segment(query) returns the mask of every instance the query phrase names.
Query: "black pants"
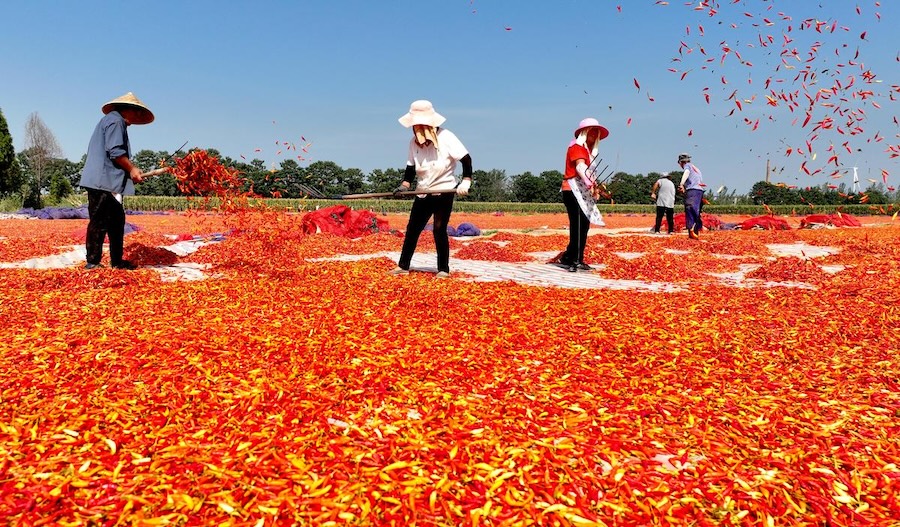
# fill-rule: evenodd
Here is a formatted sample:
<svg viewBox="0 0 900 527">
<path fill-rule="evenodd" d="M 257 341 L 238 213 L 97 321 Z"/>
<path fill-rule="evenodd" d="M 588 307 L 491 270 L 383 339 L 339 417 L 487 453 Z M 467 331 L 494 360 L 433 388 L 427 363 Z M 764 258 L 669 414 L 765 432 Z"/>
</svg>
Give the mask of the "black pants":
<svg viewBox="0 0 900 527">
<path fill-rule="evenodd" d="M 447 229 L 452 211 L 455 193 L 429 195 L 424 198 L 415 198 L 413 204 L 406 229 L 401 255 L 398 266 L 404 269 L 409 269 L 412 257 L 417 245 L 418 240 L 429 220 L 433 215 L 433 233 L 437 254 L 437 265 L 438 271 L 449 272 L 449 238 Z"/>
<path fill-rule="evenodd" d="M 561 261 L 565 264 L 578 263 L 583 263 L 584 258 L 584 254 L 590 223 L 588 218 L 581 209 L 572 191 L 562 191 L 563 199 L 568 215 L 569 225 L 569 243 L 563 256 Z"/>
<path fill-rule="evenodd" d="M 90 264 L 99 264 L 102 258 L 102 252 L 104 240 L 108 235 L 109 241 L 110 265 L 116 266 L 122 263 L 125 220 L 125 212 L 122 204 L 117 201 L 111 192 L 92 189 L 88 189 L 88 204 L 89 220 L 86 239 L 86 261 Z"/>
<path fill-rule="evenodd" d="M 663 215 L 665 215 L 667 223 L 668 233 L 670 234 L 674 232 L 674 208 L 660 206 L 656 206 L 656 217 L 654 229 L 655 234 L 660 232 Z"/>
</svg>

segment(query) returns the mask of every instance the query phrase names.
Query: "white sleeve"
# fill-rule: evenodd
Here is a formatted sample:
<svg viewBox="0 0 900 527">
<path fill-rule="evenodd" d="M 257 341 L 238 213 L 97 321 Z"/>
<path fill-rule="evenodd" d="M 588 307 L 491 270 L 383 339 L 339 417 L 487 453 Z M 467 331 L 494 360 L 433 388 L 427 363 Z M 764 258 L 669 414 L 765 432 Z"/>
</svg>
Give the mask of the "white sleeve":
<svg viewBox="0 0 900 527">
<path fill-rule="evenodd" d="M 588 166 L 583 162 L 579 162 L 576 166 L 576 171 L 578 175 L 582 178 L 586 178 L 587 177 L 586 173 L 587 173 Z"/>
<path fill-rule="evenodd" d="M 681 181 L 679 185 L 680 186 L 684 186 L 685 182 L 687 181 L 690 174 L 690 170 L 689 169 L 685 169 L 682 175 Z"/>
<path fill-rule="evenodd" d="M 414 150 L 415 148 L 415 139 L 410 140 L 408 149 L 407 166 L 415 166 Z"/>
<path fill-rule="evenodd" d="M 441 149 L 448 153 L 450 157 L 458 161 L 469 153 L 465 147 L 457 137 L 451 131 L 442 128 L 438 136 L 438 142 Z"/>
</svg>

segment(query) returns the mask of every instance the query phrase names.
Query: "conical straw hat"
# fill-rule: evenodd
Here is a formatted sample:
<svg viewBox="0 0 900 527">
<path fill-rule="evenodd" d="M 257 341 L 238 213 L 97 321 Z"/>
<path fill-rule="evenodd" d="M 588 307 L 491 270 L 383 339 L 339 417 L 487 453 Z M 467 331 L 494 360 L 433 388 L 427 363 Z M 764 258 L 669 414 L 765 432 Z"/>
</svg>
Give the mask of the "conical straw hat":
<svg viewBox="0 0 900 527">
<path fill-rule="evenodd" d="M 133 124 L 148 124 L 154 121 L 154 115 L 150 109 L 131 92 L 127 93 L 102 105 L 102 113 L 107 114 L 115 109 L 119 106 L 128 106 L 140 110 L 141 116 Z"/>
</svg>

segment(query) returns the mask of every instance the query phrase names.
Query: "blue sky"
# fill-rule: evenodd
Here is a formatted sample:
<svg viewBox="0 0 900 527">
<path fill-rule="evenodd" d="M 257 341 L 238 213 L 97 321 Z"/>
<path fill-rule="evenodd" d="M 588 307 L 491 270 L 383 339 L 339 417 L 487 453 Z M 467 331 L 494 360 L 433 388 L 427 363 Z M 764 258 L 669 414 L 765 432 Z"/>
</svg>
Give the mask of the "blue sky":
<svg viewBox="0 0 900 527">
<path fill-rule="evenodd" d="M 563 169 L 564 152 L 579 119 L 595 116 L 611 130 L 600 151 L 610 168 L 634 174 L 675 170 L 678 152 L 691 152 L 712 190 L 724 184 L 742 194 L 765 176 L 767 158 L 775 169 L 771 180 L 799 185 L 850 182 L 850 177 L 831 177 L 829 144 L 839 152 L 838 168 L 857 166 L 864 186 L 887 170 L 889 186 L 900 181 L 900 163 L 884 151 L 897 143 L 896 103 L 888 98 L 891 85 L 899 85 L 898 41 L 891 31 L 900 16 L 900 1 L 723 0 L 715 15 L 678 0 L 663 6 L 653 0 L 435 0 L 357 1 L 323 0 L 263 2 L 155 1 L 114 3 L 86 0 L 81 2 L 5 1 L 2 7 L 0 103 L 18 150 L 23 147 L 25 121 L 35 111 L 56 136 L 68 159 L 81 159 L 103 103 L 131 90 L 157 114 L 154 124 L 130 127 L 133 149 L 173 150 L 187 140 L 189 147 L 216 148 L 229 157 L 261 158 L 270 166 L 302 153 L 304 161 L 328 160 L 350 169 L 403 168 L 410 132 L 396 121 L 415 99 L 429 99 L 468 148 L 477 170 L 501 169 L 509 175 Z M 773 90 L 813 95 L 836 78 L 845 85 L 851 74 L 857 83 L 831 111 L 863 109 L 865 121 L 853 136 L 826 129 L 811 141 L 813 153 L 784 155 L 809 140 L 812 124 L 803 129 L 785 105 L 766 105 L 764 80 L 773 76 Z M 802 85 L 792 80 L 815 41 L 820 53 L 808 64 L 819 80 Z M 796 69 L 777 71 L 785 35 L 802 58 L 789 61 Z M 798 29 L 804 19 L 822 22 L 820 30 L 837 22 L 837 32 Z M 862 71 L 872 71 L 881 82 L 863 86 Z M 722 64 L 722 42 L 741 55 L 744 65 L 731 52 Z M 307 153 L 284 150 L 284 142 L 307 147 Z M 874 95 L 860 102 L 856 89 L 871 89 Z M 760 46 L 760 36 L 773 35 L 773 44 Z M 823 170 L 812 177 L 800 169 L 803 160 L 810 171 Z M 739 100 L 743 108 L 728 116 Z"/>
</svg>

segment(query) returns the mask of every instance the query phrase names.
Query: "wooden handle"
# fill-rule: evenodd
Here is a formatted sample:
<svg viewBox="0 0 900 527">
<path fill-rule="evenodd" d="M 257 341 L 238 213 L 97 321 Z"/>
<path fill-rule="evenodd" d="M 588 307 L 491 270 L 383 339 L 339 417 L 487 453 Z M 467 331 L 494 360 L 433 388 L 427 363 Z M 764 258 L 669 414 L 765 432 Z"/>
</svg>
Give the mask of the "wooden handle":
<svg viewBox="0 0 900 527">
<path fill-rule="evenodd" d="M 379 198 L 399 196 L 404 196 L 427 195 L 456 193 L 455 189 L 448 190 L 408 191 L 393 193 L 395 192 L 375 193 L 351 194 L 348 195 L 334 196 L 333 199 L 341 199 L 345 200 L 350 199 L 356 199 Z"/>
<path fill-rule="evenodd" d="M 160 168 L 156 169 L 146 172 L 142 173 L 144 178 L 151 177 L 163 174 L 164 173 L 168 173 L 170 169 L 163 167 L 165 168 Z"/>
</svg>

